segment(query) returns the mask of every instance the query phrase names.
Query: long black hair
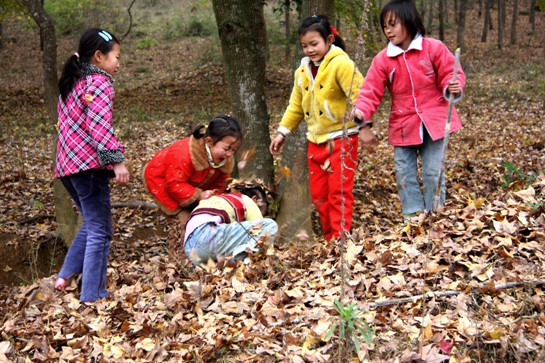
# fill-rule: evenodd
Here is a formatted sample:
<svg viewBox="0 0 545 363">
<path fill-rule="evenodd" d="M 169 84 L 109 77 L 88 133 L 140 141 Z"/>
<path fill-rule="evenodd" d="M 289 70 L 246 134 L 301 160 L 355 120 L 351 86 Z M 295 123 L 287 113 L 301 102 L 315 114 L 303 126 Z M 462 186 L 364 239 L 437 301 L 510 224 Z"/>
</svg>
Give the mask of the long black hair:
<svg viewBox="0 0 545 363">
<path fill-rule="evenodd" d="M 327 43 L 328 38 L 330 35 L 334 35 L 334 40 L 333 44 L 339 47 L 343 50 L 345 50 L 345 44 L 343 40 L 340 35 L 334 32 L 326 16 L 324 15 L 315 15 L 305 19 L 300 26 L 298 30 L 299 36 L 304 35 L 310 31 L 315 31 L 319 33 Z"/>
<path fill-rule="evenodd" d="M 242 139 L 242 131 L 241 127 L 239 123 L 235 118 L 230 115 L 218 115 L 211 120 L 208 126 L 200 125 L 195 128 L 193 132 L 193 137 L 197 139 L 204 137 L 209 137 L 212 139 L 212 143 L 215 144 L 223 139 L 224 137 L 229 136 L 235 137 L 237 141 Z"/>
<path fill-rule="evenodd" d="M 419 32 L 424 38 L 426 31 L 421 16 L 416 7 L 413 0 L 393 0 L 385 4 L 381 12 L 380 19 L 381 27 L 384 33 L 385 24 L 386 26 L 388 21 L 387 16 L 392 15 L 405 26 L 413 40 Z"/>
<path fill-rule="evenodd" d="M 92 28 L 85 31 L 82 35 L 80 39 L 77 53 L 75 53 L 68 58 L 64 65 L 58 85 L 62 100 L 65 101 L 67 96 L 73 88 L 76 82 L 83 76 L 82 69 L 82 64 L 89 63 L 97 50 L 106 55 L 112 50 L 115 44 L 120 44 L 118 39 L 112 34 L 104 30 L 97 28 Z"/>
</svg>

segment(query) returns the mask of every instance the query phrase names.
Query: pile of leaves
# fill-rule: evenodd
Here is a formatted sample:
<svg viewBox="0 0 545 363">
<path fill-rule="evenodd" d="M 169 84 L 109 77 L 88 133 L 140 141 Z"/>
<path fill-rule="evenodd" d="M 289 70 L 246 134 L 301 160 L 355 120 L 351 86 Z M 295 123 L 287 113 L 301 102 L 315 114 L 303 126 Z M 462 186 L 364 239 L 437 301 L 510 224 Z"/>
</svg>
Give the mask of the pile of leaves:
<svg viewBox="0 0 545 363">
<path fill-rule="evenodd" d="M 9 305 L 1 330 L 0 352 L 14 359 L 28 357 L 35 361 L 96 359 L 135 361 L 210 361 L 236 356 L 236 361 L 332 361 L 336 356 L 339 339 L 324 340 L 326 332 L 336 320 L 333 303 L 340 295 L 339 244 L 322 241 L 299 241 L 281 246 L 270 245 L 263 253 L 253 255 L 251 265 L 214 266 L 210 271 L 184 269 L 185 261 L 176 261 L 167 253 L 164 238 L 157 237 L 139 241 L 129 248 L 115 245 L 108 271 L 109 297 L 92 306 L 79 302 L 76 280 L 63 292 L 55 291 L 53 276 L 9 292 L 2 297 L 3 308 Z M 545 216 L 543 206 L 545 198 L 545 177 L 541 176 L 538 182 L 523 190 L 506 194 L 505 200 L 490 202 L 457 196 L 450 207 L 433 217 L 421 214 L 404 227 L 381 234 L 369 235 L 362 229 L 346 240 L 346 298 L 369 310 L 363 318 L 376 329 L 376 337 L 371 347 L 363 343 L 359 358 L 375 361 L 397 356 L 403 361 L 419 359 L 430 363 L 453 357 L 458 361 L 469 361 L 470 356 L 492 361 L 494 353 L 505 359 L 536 357 L 535 352 L 543 354 L 545 343 L 545 295 L 541 285 L 545 280 Z"/>
</svg>

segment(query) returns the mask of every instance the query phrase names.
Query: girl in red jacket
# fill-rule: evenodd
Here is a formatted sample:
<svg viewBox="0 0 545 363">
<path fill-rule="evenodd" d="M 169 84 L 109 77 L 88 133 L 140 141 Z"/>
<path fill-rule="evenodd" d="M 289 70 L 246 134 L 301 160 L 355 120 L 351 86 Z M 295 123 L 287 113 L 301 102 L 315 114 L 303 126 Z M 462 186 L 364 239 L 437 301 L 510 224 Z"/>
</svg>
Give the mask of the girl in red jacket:
<svg viewBox="0 0 545 363">
<path fill-rule="evenodd" d="M 386 4 L 382 10 L 380 19 L 383 32 L 390 41 L 387 48 L 382 51 L 374 58 L 355 103 L 356 108 L 355 115 L 360 128 L 359 136 L 362 147 L 370 151 L 377 141 L 371 129 L 371 118 L 381 102 L 386 87 L 392 98 L 388 135 L 390 144 L 394 146 L 394 154 L 396 178 L 403 214 L 406 219 L 419 211 L 431 210 L 437 187 L 441 164 L 443 140 L 450 94 L 454 95 L 455 103 L 462 98 L 465 81 L 465 75 L 459 66 L 457 81 L 452 81 L 454 66 L 454 56 L 442 42 L 425 36 L 425 31 L 420 14 L 411 0 L 393 0 Z M 451 133 L 462 128 L 457 112 L 453 109 L 450 129 Z M 419 155 L 422 163 L 423 198 L 417 176 L 417 159 Z M 445 198 L 445 182 L 443 178 L 439 203 L 443 205 Z"/>
<path fill-rule="evenodd" d="M 223 191 L 225 187 L 225 182 L 232 172 L 234 165 L 234 155 L 242 140 L 242 132 L 238 121 L 230 115 L 221 115 L 214 118 L 207 126 L 201 125 L 196 128 L 191 137 L 176 141 L 170 146 L 158 152 L 144 168 L 144 184 L 148 191 L 152 195 L 160 210 L 167 215 L 170 229 L 169 240 L 171 251 L 177 255 L 182 251 L 179 247 L 184 238 L 185 225 L 190 212 L 199 202 L 211 196 L 216 191 Z"/>
</svg>

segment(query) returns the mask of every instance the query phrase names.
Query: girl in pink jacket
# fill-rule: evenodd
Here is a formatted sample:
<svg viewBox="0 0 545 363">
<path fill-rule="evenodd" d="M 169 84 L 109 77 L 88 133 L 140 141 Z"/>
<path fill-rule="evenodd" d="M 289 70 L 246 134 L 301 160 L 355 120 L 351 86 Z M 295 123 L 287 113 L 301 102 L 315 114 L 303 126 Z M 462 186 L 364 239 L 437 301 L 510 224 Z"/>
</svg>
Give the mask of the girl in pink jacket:
<svg viewBox="0 0 545 363">
<path fill-rule="evenodd" d="M 459 66 L 457 81 L 452 81 L 454 66 L 454 56 L 441 41 L 425 37 L 425 31 L 420 14 L 411 0 L 394 0 L 387 3 L 382 10 L 380 19 L 383 32 L 390 41 L 387 48 L 383 50 L 374 58 L 355 103 L 356 108 L 355 115 L 360 131 L 359 137 L 362 147 L 368 150 L 372 149 L 377 140 L 371 129 L 371 118 L 381 103 L 385 88 L 388 88 L 392 101 L 388 132 L 389 141 L 394 147 L 396 178 L 403 214 L 406 219 L 419 211 L 431 210 L 436 191 L 441 166 L 442 148 L 450 94 L 454 95 L 455 103 L 462 98 L 465 81 L 465 75 Z M 457 112 L 453 109 L 450 129 L 451 133 L 462 128 Z M 423 198 L 417 176 L 417 159 L 419 155 L 422 163 Z M 443 178 L 439 203 L 443 205 L 445 198 L 445 182 Z"/>
</svg>

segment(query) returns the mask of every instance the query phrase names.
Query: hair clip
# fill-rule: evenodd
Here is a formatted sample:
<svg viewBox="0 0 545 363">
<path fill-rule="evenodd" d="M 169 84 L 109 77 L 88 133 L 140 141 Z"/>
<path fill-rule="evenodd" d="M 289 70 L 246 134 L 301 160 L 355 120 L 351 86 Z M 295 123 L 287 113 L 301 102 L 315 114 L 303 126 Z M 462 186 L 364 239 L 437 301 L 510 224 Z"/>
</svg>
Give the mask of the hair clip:
<svg viewBox="0 0 545 363">
<path fill-rule="evenodd" d="M 335 26 L 331 25 L 330 28 L 331 30 L 333 35 L 336 36 L 341 37 L 341 36 L 337 31 Z"/>
<path fill-rule="evenodd" d="M 98 31 L 98 35 L 102 37 L 106 42 L 108 42 L 114 38 L 107 32 L 103 30 L 99 32 Z"/>
<path fill-rule="evenodd" d="M 313 15 L 313 19 L 314 18 L 318 19 L 318 16 L 317 15 Z"/>
<path fill-rule="evenodd" d="M 80 57 L 80 56 L 78 52 L 75 52 L 74 54 L 77 58 L 78 60 Z"/>
</svg>

